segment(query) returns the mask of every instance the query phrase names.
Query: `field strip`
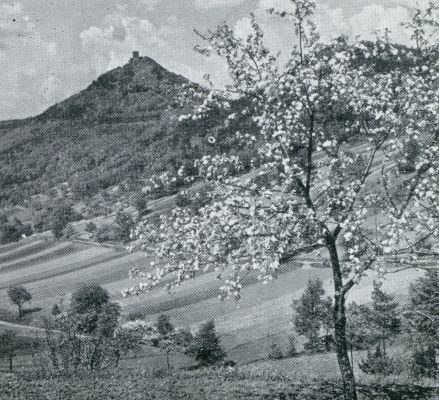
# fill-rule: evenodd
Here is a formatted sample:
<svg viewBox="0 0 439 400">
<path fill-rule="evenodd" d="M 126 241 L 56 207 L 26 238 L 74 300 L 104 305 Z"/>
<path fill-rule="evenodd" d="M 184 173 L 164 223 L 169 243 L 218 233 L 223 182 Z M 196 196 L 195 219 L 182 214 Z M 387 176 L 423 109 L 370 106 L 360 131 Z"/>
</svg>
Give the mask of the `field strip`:
<svg viewBox="0 0 439 400">
<path fill-rule="evenodd" d="M 41 306 L 48 306 L 50 307 L 62 297 L 77 289 L 85 283 L 91 283 L 102 284 L 106 281 L 113 282 L 114 277 L 125 278 L 128 276 L 128 272 L 135 264 L 144 262 L 143 256 L 138 253 L 112 253 L 106 259 L 101 257 L 90 265 L 68 272 L 36 281 L 29 283 L 26 287 L 32 292 L 34 301 Z M 8 302 L 6 291 L 2 290 L 0 293 L 0 303 L 4 302 Z M 118 294 L 123 285 L 119 284 Z"/>
<path fill-rule="evenodd" d="M 74 271 L 86 269 L 95 264 L 104 262 L 109 260 L 122 257 L 123 253 L 114 251 L 95 249 L 95 251 L 91 251 L 91 249 L 87 249 L 67 256 L 56 259 L 51 262 L 35 265 L 26 269 L 29 271 L 20 270 L 20 277 L 17 277 L 18 274 L 12 273 L 3 274 L 2 281 L 0 284 L 0 290 L 13 285 L 30 283 L 45 279 L 47 279 Z"/>
<path fill-rule="evenodd" d="M 4 321 L 0 321 L 0 332 L 3 331 L 8 330 L 12 330 L 20 335 L 25 336 L 31 336 L 35 337 L 35 334 L 41 333 L 45 333 L 45 329 L 43 328 L 26 325 L 16 324 Z"/>
<path fill-rule="evenodd" d="M 291 299 L 292 293 L 305 287 L 309 279 L 314 279 L 318 277 L 323 280 L 330 276 L 330 271 L 323 269 L 308 269 L 310 270 L 297 269 L 285 274 L 279 279 L 275 280 L 267 285 L 256 282 L 250 285 L 245 285 L 242 292 L 242 297 L 238 304 L 231 300 L 220 301 L 217 296 L 219 294 L 218 289 L 223 283 L 212 279 L 211 294 L 207 300 L 199 301 L 195 301 L 196 294 L 193 294 L 194 300 L 189 304 L 185 305 L 166 311 L 177 324 L 186 326 L 213 318 L 230 315 L 240 312 L 244 316 L 251 311 L 252 308 L 260 306 L 261 302 L 270 302 L 281 296 L 286 295 Z M 126 307 L 130 310 L 147 310 L 150 308 L 149 304 L 154 305 L 157 300 L 149 297 L 149 293 L 135 298 L 142 301 L 146 305 L 139 304 L 138 307 Z M 179 300 L 177 296 L 186 296 L 193 292 L 183 284 L 180 288 L 181 293 L 175 293 L 175 295 L 169 295 L 165 291 L 161 291 L 162 301 L 175 296 L 175 303 Z M 156 316 L 164 310 L 160 310 L 153 314 L 148 314 L 147 319 L 155 320 Z"/>
<path fill-rule="evenodd" d="M 12 262 L 4 263 L 0 263 L 0 274 L 3 273 L 17 270 L 27 266 L 39 264 L 44 261 L 49 261 L 56 258 L 79 251 L 81 247 L 72 243 L 68 242 L 63 242 L 54 245 L 50 247 L 38 252 L 27 256 L 16 259 Z"/>
<path fill-rule="evenodd" d="M 42 240 L 41 239 L 37 239 L 32 236 L 28 238 L 21 240 L 17 242 L 13 242 L 8 244 L 0 245 L 0 255 L 1 255 L 7 252 L 12 251 L 18 248 L 23 247 L 30 244 L 35 242 L 36 241 L 41 242 Z"/>
<path fill-rule="evenodd" d="M 0 254 L 0 263 L 4 263 L 21 257 L 24 257 L 37 252 L 45 249 L 53 245 L 53 242 L 49 241 L 35 240 L 35 241 L 24 243 L 10 250 L 5 251 Z"/>
<path fill-rule="evenodd" d="M 307 283 L 295 278 L 296 287 L 289 282 L 285 282 L 287 286 L 282 291 L 279 286 L 270 287 L 263 285 L 254 285 L 244 294 L 237 310 L 233 301 L 221 302 L 215 298 L 170 310 L 166 312 L 177 325 L 195 328 L 201 323 L 214 317 L 218 331 L 223 335 L 233 335 L 233 342 L 235 346 L 248 342 L 250 338 L 256 339 L 285 329 L 289 326 L 292 314 L 291 305 L 293 298 L 299 298 Z M 385 290 L 398 295 L 407 292 L 410 284 L 415 279 L 424 273 L 420 271 L 408 270 L 395 275 L 391 282 L 384 281 Z M 349 296 L 349 302 L 355 301 L 360 304 L 370 301 L 370 295 L 373 289 L 373 280 L 376 276 L 372 274 L 364 279 L 362 285 L 354 288 Z M 333 292 L 331 279 L 322 277 L 327 295 Z M 150 320 L 157 318 L 157 314 L 147 315 L 145 319 Z M 258 290 L 258 286 L 265 289 L 265 299 Z M 147 295 L 144 300 L 147 305 L 150 300 Z M 270 300 L 269 295 L 275 297 Z M 316 271 L 325 271 L 320 269 Z"/>
</svg>

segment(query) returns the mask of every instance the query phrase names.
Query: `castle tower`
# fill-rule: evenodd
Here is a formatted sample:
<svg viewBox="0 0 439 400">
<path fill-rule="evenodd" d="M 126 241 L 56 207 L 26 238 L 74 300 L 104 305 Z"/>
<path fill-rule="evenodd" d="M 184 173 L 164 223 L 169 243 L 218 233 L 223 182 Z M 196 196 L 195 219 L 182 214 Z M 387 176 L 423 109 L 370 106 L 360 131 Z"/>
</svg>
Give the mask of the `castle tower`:
<svg viewBox="0 0 439 400">
<path fill-rule="evenodd" d="M 133 51 L 132 60 L 133 62 L 137 62 L 140 58 L 139 51 Z"/>
</svg>

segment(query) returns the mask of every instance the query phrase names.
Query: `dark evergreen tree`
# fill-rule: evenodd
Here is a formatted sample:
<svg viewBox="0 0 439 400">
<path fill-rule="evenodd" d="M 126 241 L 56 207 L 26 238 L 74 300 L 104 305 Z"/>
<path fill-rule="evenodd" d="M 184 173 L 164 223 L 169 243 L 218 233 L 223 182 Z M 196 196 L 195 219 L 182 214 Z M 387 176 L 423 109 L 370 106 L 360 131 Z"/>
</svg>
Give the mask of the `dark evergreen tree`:
<svg viewBox="0 0 439 400">
<path fill-rule="evenodd" d="M 372 293 L 372 303 L 371 322 L 374 326 L 376 331 L 376 337 L 380 344 L 384 355 L 387 355 L 387 342 L 401 331 L 401 320 L 398 311 L 398 303 L 394 301 L 394 296 L 388 294 L 383 291 L 380 284 L 374 282 L 374 289 Z"/>
<path fill-rule="evenodd" d="M 439 364 L 438 366 L 439 346 L 439 271 L 431 269 L 427 271 L 424 277 L 419 278 L 411 285 L 410 292 L 410 301 L 408 310 L 404 314 L 407 323 L 406 326 L 410 340 L 410 345 L 409 349 L 412 353 L 412 371 L 414 375 L 418 377 L 425 376 L 434 378 L 438 376 Z"/>
<path fill-rule="evenodd" d="M 370 348 L 376 341 L 376 333 L 374 328 L 371 324 L 372 317 L 371 316 L 372 312 L 369 306 L 363 305 L 359 305 L 354 302 L 347 307 L 347 340 L 352 354 L 352 350 L 365 350 Z"/>
<path fill-rule="evenodd" d="M 325 292 L 323 288 L 323 282 L 319 279 L 314 280 L 310 280 L 303 294 L 300 299 L 293 302 L 293 307 L 295 314 L 293 322 L 296 330 L 299 335 L 304 335 L 307 339 L 306 348 L 311 351 L 319 351 L 321 346 L 320 330 L 324 327 L 326 335 L 324 339 L 325 347 L 327 349 L 331 330 L 333 325 L 332 318 L 332 302 L 330 298 L 324 298 Z"/>
<path fill-rule="evenodd" d="M 221 361 L 223 361 L 226 356 L 225 351 L 221 348 L 220 340 L 216 333 L 214 321 L 212 320 L 202 325 L 195 336 L 191 346 L 190 352 L 200 364 L 200 365 L 205 366 L 213 365 Z"/>
</svg>

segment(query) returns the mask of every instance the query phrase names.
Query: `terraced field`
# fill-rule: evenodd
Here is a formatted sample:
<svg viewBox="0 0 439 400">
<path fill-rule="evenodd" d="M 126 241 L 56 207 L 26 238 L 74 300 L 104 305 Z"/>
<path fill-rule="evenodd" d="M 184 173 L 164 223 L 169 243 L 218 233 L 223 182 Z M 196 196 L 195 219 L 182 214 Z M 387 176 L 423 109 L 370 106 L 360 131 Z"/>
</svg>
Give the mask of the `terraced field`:
<svg viewBox="0 0 439 400">
<path fill-rule="evenodd" d="M 160 312 L 168 313 L 176 325 L 195 327 L 203 321 L 214 318 L 224 344 L 229 351 L 233 349 L 234 358 L 238 361 L 247 362 L 265 357 L 270 344 L 274 342 L 285 345 L 287 336 L 291 333 L 291 301 L 300 296 L 309 279 L 321 278 L 329 295 L 333 291 L 329 269 L 311 267 L 312 258 L 304 258 L 300 261 L 284 265 L 278 279 L 267 285 L 259 284 L 254 276 L 249 276 L 239 305 L 229 301 L 222 302 L 217 299 L 219 282 L 215 280 L 213 273 L 207 273 L 192 281 L 187 282 L 170 294 L 159 288 L 149 293 L 126 298 L 120 297 L 120 290 L 134 284 L 128 278 L 128 270 L 134 267 L 150 265 L 142 253 L 129 253 L 121 249 L 76 242 L 58 242 L 42 239 L 28 239 L 17 244 L 0 247 L 0 308 L 15 312 L 15 307 L 8 302 L 7 289 L 10 285 L 24 284 L 34 296 L 30 307 L 42 309 L 33 317 L 48 313 L 55 302 L 68 304 L 71 293 L 85 283 L 99 283 L 109 290 L 113 300 L 121 304 L 125 312 L 142 311 L 148 319 L 155 319 Z M 406 296 L 410 282 L 423 272 L 405 271 L 393 276 L 391 281 L 385 283 L 385 289 L 401 298 Z M 372 275 L 364 279 L 361 285 L 352 290 L 348 301 L 369 302 L 373 279 Z M 27 332 L 27 328 L 20 328 L 21 333 Z M 0 322 L 0 329 L 8 327 Z"/>
</svg>

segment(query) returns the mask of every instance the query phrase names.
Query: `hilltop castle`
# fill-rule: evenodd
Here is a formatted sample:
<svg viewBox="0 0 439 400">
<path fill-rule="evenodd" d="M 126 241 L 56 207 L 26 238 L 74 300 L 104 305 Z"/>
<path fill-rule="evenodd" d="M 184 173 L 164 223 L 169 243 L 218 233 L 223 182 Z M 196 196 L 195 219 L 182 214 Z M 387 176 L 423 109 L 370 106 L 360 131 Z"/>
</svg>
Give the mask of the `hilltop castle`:
<svg viewBox="0 0 439 400">
<path fill-rule="evenodd" d="M 140 55 L 139 51 L 133 51 L 132 58 L 130 59 L 130 63 L 134 63 L 140 60 Z"/>
</svg>

